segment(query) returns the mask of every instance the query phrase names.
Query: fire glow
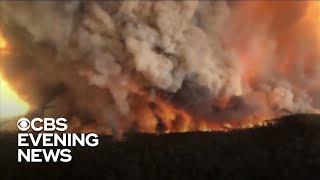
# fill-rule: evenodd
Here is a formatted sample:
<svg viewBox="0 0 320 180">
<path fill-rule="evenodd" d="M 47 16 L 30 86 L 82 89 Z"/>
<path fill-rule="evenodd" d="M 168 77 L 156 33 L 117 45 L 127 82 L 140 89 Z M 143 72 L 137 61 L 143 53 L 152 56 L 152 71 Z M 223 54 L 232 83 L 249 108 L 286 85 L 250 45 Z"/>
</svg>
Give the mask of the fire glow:
<svg viewBox="0 0 320 180">
<path fill-rule="evenodd" d="M 320 50 L 320 2 L 276 2 L 254 1 L 224 2 L 189 1 L 169 2 L 123 2 L 121 8 L 112 2 L 104 4 L 96 2 L 84 3 L 85 11 L 81 11 L 79 3 L 58 2 L 51 4 L 25 5 L 31 7 L 25 9 L 17 4 L 3 3 L 3 10 L 9 15 L 7 24 L 21 27 L 26 31 L 20 44 L 11 44 L 21 50 L 13 53 L 21 54 L 26 60 L 12 58 L 10 68 L 17 77 L 12 78 L 12 85 L 27 83 L 32 84 L 28 90 L 21 90 L 21 94 L 26 95 L 32 106 L 44 111 L 50 106 L 53 114 L 67 116 L 74 130 L 85 131 L 100 129 L 104 133 L 108 133 L 132 130 L 151 133 L 160 132 L 164 133 L 194 131 L 226 131 L 239 128 L 248 128 L 268 125 L 265 120 L 296 113 L 320 113 Z M 4 49 L 7 43 L 1 39 L 0 46 Z M 53 19 L 58 25 L 48 24 Z M 23 66 L 32 67 L 30 71 Z M 23 113 L 29 108 L 25 106 Z M 48 12 L 46 16 L 40 15 Z"/>
<path fill-rule="evenodd" d="M 2 75 L 0 75 L 0 82 L 1 80 L 0 87 L 1 85 L 0 92 L 0 109 L 0 119 L 3 119 L 12 117 L 26 114 L 28 112 L 29 106 L 29 105 L 20 98 L 9 85 L 2 77 Z M 7 43 L 3 37 L 2 36 L 0 31 L 0 54 L 1 62 L 5 56 L 1 53 L 4 53 L 7 49 Z"/>
</svg>

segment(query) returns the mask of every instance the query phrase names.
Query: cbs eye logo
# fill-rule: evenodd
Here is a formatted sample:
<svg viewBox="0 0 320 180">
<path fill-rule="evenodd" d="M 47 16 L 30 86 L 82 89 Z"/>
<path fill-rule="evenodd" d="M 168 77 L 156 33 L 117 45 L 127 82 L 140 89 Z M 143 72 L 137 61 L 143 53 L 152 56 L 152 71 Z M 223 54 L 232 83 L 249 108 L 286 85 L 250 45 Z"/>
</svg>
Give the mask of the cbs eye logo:
<svg viewBox="0 0 320 180">
<path fill-rule="evenodd" d="M 27 131 L 31 128 L 32 130 L 37 132 L 40 131 L 65 131 L 68 127 L 66 123 L 68 121 L 64 118 L 60 118 L 56 119 L 52 118 L 35 118 L 30 121 L 29 119 L 25 118 L 20 118 L 17 123 L 17 128 L 21 131 Z"/>
<path fill-rule="evenodd" d="M 30 121 L 26 118 L 22 118 L 18 120 L 20 121 L 17 122 L 17 126 L 20 131 L 27 131 L 30 127 Z"/>
</svg>

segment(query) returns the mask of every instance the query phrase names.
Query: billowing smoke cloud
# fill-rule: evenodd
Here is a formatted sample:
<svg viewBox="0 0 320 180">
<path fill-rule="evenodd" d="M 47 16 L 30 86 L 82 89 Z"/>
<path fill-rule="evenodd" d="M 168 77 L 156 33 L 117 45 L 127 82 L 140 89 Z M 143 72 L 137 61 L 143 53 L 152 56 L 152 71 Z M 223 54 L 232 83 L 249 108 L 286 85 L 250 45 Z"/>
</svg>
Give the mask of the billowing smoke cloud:
<svg viewBox="0 0 320 180">
<path fill-rule="evenodd" d="M 29 2 L 1 2 L 0 7 L 3 15 L 1 27 L 12 48 L 10 53 L 2 63 L 2 71 L 6 78 L 33 108 L 29 116 L 65 116 L 72 120 L 72 129 L 77 130 L 93 130 L 107 133 L 133 129 L 148 132 L 160 130 L 182 131 L 200 129 L 203 123 L 213 130 L 216 123 L 236 121 L 240 125 L 259 119 L 271 118 L 288 113 L 319 113 L 320 101 L 320 44 L 320 5 L 307 2 L 287 2 L 283 3 L 255 2 L 170 1 L 160 1 L 52 2 Z"/>
</svg>

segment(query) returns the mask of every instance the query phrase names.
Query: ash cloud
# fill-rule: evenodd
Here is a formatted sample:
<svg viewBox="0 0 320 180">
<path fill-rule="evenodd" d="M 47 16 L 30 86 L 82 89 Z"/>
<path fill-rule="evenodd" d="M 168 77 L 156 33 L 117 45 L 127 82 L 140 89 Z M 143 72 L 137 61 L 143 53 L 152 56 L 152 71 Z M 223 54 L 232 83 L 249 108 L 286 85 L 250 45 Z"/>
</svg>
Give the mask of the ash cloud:
<svg viewBox="0 0 320 180">
<path fill-rule="evenodd" d="M 163 93 L 171 97 L 162 98 L 177 107 L 189 112 L 196 117 L 210 121 L 225 121 L 263 115 L 269 117 L 277 117 L 285 112 L 294 113 L 319 113 L 320 101 L 319 93 L 320 87 L 320 60 L 319 45 L 320 41 L 319 28 L 308 14 L 312 5 L 307 2 L 287 2 L 286 6 L 272 2 L 255 2 L 167 1 L 117 1 L 97 2 L 93 1 L 51 2 L 29 2 L 1 2 L 0 6 L 3 16 L 1 20 L 1 28 L 12 47 L 11 55 L 2 61 L 2 70 L 5 77 L 15 88 L 33 107 L 31 114 L 36 115 L 47 108 L 46 115 L 66 116 L 73 120 L 73 130 L 94 130 L 106 133 L 129 129 L 136 125 L 138 130 L 150 132 L 155 131 L 158 121 L 164 121 L 153 113 L 154 109 L 149 107 L 148 103 L 157 103 L 157 98 Z M 174 117 L 170 122 L 172 127 L 175 121 Z M 136 112 L 143 112 L 143 118 Z"/>
</svg>

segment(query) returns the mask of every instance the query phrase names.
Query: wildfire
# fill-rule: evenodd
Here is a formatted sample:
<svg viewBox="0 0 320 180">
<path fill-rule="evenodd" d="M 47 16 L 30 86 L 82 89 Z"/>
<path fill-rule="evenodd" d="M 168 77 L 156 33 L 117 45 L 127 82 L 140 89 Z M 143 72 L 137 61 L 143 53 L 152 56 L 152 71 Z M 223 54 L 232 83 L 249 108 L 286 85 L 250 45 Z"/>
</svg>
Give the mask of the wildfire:
<svg viewBox="0 0 320 180">
<path fill-rule="evenodd" d="M 266 120 L 297 113 L 319 113 L 320 69 L 320 2 L 313 1 L 299 2 L 268 2 L 262 1 L 248 2 L 242 1 L 237 3 L 225 4 L 203 3 L 186 5 L 175 2 L 176 6 L 169 8 L 170 4 L 152 3 L 132 8 L 125 3 L 119 10 L 120 16 L 114 16 L 100 3 L 85 4 L 85 10 L 77 22 L 73 18 L 79 14 L 70 10 L 70 18 L 60 18 L 65 16 L 63 9 L 55 8 L 51 12 L 43 11 L 54 7 L 28 9 L 13 5 L 8 4 L 8 23 L 21 28 L 21 39 L 18 35 L 14 41 L 6 41 L 0 33 L 0 49 L 2 59 L 14 54 L 7 69 L 23 84 L 29 82 L 29 89 L 13 89 L 14 85 L 4 81 L 7 76 L 3 68 L 1 79 L 1 118 L 20 115 L 28 112 L 29 106 L 18 94 L 26 94 L 36 113 L 50 107 L 50 114 L 59 115 L 59 113 L 70 116 L 71 122 L 82 130 L 93 129 L 104 124 L 107 130 L 118 131 L 133 130 L 150 133 L 164 133 L 194 131 L 230 131 L 234 129 L 251 128 L 270 125 L 272 122 Z M 54 26 L 48 19 L 52 17 L 56 18 Z M 52 28 L 57 33 L 49 33 Z M 23 29 L 28 32 L 24 34 Z"/>
<path fill-rule="evenodd" d="M 2 119 L 17 116 L 22 115 L 28 112 L 29 108 L 29 105 L 19 97 L 5 80 L 3 78 L 1 73 L 0 76 L 0 103 L 0 119 Z M 7 43 L 3 37 L 0 32 L 0 45 L 1 61 L 4 58 L 3 53 L 7 48 Z"/>
<path fill-rule="evenodd" d="M 141 132 L 153 133 L 157 132 L 164 133 L 180 132 L 195 131 L 202 131 L 206 132 L 217 131 L 229 131 L 235 129 L 244 129 L 267 126 L 273 123 L 272 121 L 265 121 L 272 118 L 270 116 L 264 115 L 246 117 L 245 119 L 231 119 L 227 121 L 222 121 L 214 117 L 207 119 L 195 115 L 180 107 L 173 105 L 173 103 L 166 99 L 160 96 L 155 97 L 151 96 L 146 92 L 141 92 L 136 98 L 140 100 L 134 100 L 134 111 L 135 115 L 138 119 L 138 130 Z M 220 102 L 219 100 L 218 104 L 222 107 L 226 106 L 226 102 Z"/>
</svg>

